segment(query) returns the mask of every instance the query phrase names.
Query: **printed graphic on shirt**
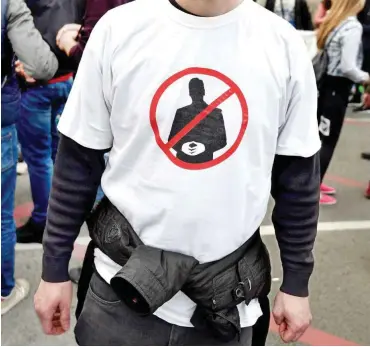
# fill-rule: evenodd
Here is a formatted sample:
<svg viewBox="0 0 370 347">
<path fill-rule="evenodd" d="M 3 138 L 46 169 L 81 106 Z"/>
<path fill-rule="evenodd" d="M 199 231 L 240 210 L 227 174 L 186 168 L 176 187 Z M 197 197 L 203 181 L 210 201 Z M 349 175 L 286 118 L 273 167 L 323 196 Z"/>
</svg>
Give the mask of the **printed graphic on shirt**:
<svg viewBox="0 0 370 347">
<path fill-rule="evenodd" d="M 231 156 L 239 146 L 245 132 L 248 121 L 248 112 L 246 100 L 239 87 L 229 78 L 217 71 L 203 68 L 188 68 L 170 77 L 159 87 L 152 101 L 150 113 L 150 121 L 157 143 L 167 157 L 175 164 L 185 169 L 198 170 L 208 168 L 219 164 Z M 165 112 L 161 111 L 161 105 L 166 105 Z M 175 108 L 173 112 L 170 112 L 172 103 Z M 173 99 L 179 102 L 178 106 L 174 104 Z M 170 128 L 168 126 L 170 118 L 172 120 Z M 185 104 L 183 100 L 189 100 Z"/>
<path fill-rule="evenodd" d="M 208 113 L 208 115 L 197 124 L 185 135 L 171 147 L 177 152 L 176 156 L 181 160 L 188 163 L 204 163 L 213 160 L 213 156 L 215 152 L 225 147 L 227 143 L 226 132 L 224 121 L 221 109 L 215 108 Z M 181 134 L 181 130 L 183 129 L 200 114 L 210 106 L 204 101 L 205 91 L 204 82 L 198 78 L 192 78 L 189 83 L 189 94 L 192 100 L 191 104 L 177 110 L 168 140 L 169 144 L 176 135 Z"/>
<path fill-rule="evenodd" d="M 324 136 L 329 136 L 330 134 L 330 129 L 331 123 L 330 119 L 327 118 L 323 116 L 321 116 L 320 119 L 319 129 L 320 133 Z"/>
</svg>

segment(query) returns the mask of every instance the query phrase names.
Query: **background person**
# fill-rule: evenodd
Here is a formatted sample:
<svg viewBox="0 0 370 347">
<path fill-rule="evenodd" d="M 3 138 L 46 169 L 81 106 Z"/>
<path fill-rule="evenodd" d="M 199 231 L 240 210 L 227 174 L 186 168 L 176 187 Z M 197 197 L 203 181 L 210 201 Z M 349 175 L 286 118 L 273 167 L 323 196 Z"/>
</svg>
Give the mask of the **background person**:
<svg viewBox="0 0 370 347">
<path fill-rule="evenodd" d="M 267 0 L 265 7 L 290 23 L 298 30 L 310 31 L 313 30 L 313 26 L 311 16 L 306 0 Z"/>
<path fill-rule="evenodd" d="M 2 85 L 1 94 L 1 226 L 1 315 L 5 314 L 27 296 L 29 291 L 29 283 L 23 279 L 14 279 L 15 248 L 16 238 L 16 227 L 13 215 L 14 211 L 14 203 L 17 173 L 16 169 L 18 154 L 18 145 L 16 127 L 16 123 L 20 113 L 20 90 L 14 68 L 14 53 L 22 62 L 27 74 L 40 80 L 46 80 L 52 77 L 58 68 L 58 63 L 57 59 L 34 26 L 33 18 L 30 11 L 23 0 L 1 0 L 1 81 Z"/>
<path fill-rule="evenodd" d="M 314 16 L 314 24 L 317 29 L 322 23 L 325 19 L 329 10 L 330 10 L 332 2 L 332 0 L 322 0 L 319 4 Z"/>
<path fill-rule="evenodd" d="M 329 60 L 328 71 L 321 89 L 318 104 L 318 118 L 322 147 L 320 152 L 321 172 L 321 180 L 322 182 L 331 160 L 340 135 L 345 116 L 351 90 L 353 83 L 369 83 L 369 73 L 361 70 L 363 53 L 362 50 L 362 27 L 356 16 L 364 8 L 364 0 L 335 0 L 329 14 L 318 30 L 318 49 L 327 49 Z M 320 203 L 323 205 L 332 205 L 336 203 L 336 199 L 330 195 L 335 194 L 335 188 L 321 184 L 321 194 Z"/>
<path fill-rule="evenodd" d="M 23 86 L 21 102 L 21 113 L 17 125 L 17 129 L 23 157 L 28 167 L 32 197 L 34 207 L 30 218 L 25 224 L 17 229 L 17 242 L 22 243 L 36 242 L 41 243 L 46 222 L 47 207 L 51 186 L 52 173 L 59 140 L 57 125 L 58 118 L 62 112 L 72 86 L 74 70 L 71 66 L 66 55 L 58 49 L 55 42 L 57 33 L 62 26 L 70 22 L 80 22 L 83 16 L 84 8 L 84 0 L 39 0 L 33 1 L 29 0 L 30 8 L 34 18 L 35 25 L 58 58 L 59 67 L 53 78 L 46 82 L 40 83 L 28 83 Z"/>
</svg>

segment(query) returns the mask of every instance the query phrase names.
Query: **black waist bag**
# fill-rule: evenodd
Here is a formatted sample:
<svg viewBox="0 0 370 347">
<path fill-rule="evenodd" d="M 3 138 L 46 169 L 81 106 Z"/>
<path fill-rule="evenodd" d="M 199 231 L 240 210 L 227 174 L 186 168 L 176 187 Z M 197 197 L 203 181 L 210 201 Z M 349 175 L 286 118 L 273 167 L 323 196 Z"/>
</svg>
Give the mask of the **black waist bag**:
<svg viewBox="0 0 370 347">
<path fill-rule="evenodd" d="M 90 235 L 96 246 L 123 268 L 113 277 L 110 284 L 112 288 L 125 304 L 139 314 L 145 316 L 153 313 L 166 302 L 170 300 L 181 288 L 185 283 L 193 268 L 199 263 L 192 257 L 173 252 L 167 251 L 144 245 L 125 217 L 112 205 L 108 199 L 104 198 L 87 221 Z"/>
<path fill-rule="evenodd" d="M 205 329 L 209 331 L 217 338 L 226 342 L 234 340 L 240 333 L 241 327 L 237 305 L 243 302 L 247 304 L 254 298 L 267 295 L 270 289 L 271 282 L 269 257 L 258 232 L 243 245 L 233 253 L 218 261 L 204 264 L 199 264 L 195 258 L 178 253 L 166 251 L 144 245 L 124 216 L 110 203 L 108 199 L 104 199 L 87 222 L 90 231 L 90 235 L 96 245 L 113 260 L 123 267 L 111 280 L 111 286 L 120 298 L 132 309 L 140 315 L 150 315 L 181 290 L 198 305 L 191 320 L 195 328 L 201 330 Z"/>
<path fill-rule="evenodd" d="M 215 337 L 224 342 L 229 342 L 240 336 L 241 328 L 239 314 L 237 306 L 244 302 L 247 306 L 252 299 L 267 296 L 271 288 L 271 267 L 268 253 L 266 248 L 261 239 L 259 231 L 257 231 L 247 242 L 234 252 L 219 261 L 208 264 L 197 265 L 186 284 L 182 289 L 197 305 L 196 309 L 191 320 L 192 324 L 199 329 L 206 329 L 212 332 Z"/>
</svg>

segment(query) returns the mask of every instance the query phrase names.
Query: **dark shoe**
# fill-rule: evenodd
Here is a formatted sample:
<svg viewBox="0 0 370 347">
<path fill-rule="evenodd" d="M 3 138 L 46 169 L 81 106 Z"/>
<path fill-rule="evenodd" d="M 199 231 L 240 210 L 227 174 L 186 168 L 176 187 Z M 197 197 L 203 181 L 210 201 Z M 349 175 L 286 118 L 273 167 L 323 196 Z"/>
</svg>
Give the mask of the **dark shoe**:
<svg viewBox="0 0 370 347">
<path fill-rule="evenodd" d="M 364 105 L 360 105 L 359 107 L 355 107 L 353 110 L 353 112 L 361 112 L 370 110 L 370 108 L 369 107 Z"/>
<path fill-rule="evenodd" d="M 362 159 L 369 160 L 370 160 L 370 152 L 362 152 L 361 155 Z"/>
<path fill-rule="evenodd" d="M 31 219 L 29 219 L 27 223 L 16 230 L 17 238 L 17 242 L 20 243 L 42 243 L 43 233 L 45 228 L 45 224 L 40 224 L 36 223 Z"/>
<path fill-rule="evenodd" d="M 72 282 L 76 284 L 78 284 L 81 274 L 82 268 L 80 267 L 76 267 L 78 268 L 73 268 L 69 271 L 69 275 Z"/>
</svg>

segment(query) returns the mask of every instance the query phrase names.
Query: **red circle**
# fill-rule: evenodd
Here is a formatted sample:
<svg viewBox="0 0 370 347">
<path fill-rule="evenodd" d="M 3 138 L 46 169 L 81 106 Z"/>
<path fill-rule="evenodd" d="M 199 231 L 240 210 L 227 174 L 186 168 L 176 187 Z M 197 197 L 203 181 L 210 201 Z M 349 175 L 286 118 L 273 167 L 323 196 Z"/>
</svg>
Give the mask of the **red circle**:
<svg viewBox="0 0 370 347">
<path fill-rule="evenodd" d="M 150 123 L 154 133 L 157 144 L 171 161 L 176 165 L 182 168 L 192 170 L 198 170 L 212 167 L 222 162 L 231 156 L 239 146 L 246 130 L 248 122 L 248 108 L 247 103 L 243 94 L 239 87 L 231 79 L 219 72 L 211 69 L 205 68 L 192 67 L 183 70 L 175 74 L 162 83 L 156 92 L 151 103 L 150 110 Z M 211 76 L 219 79 L 229 86 L 237 97 L 240 103 L 242 111 L 242 122 L 240 131 L 235 142 L 227 151 L 220 156 L 210 161 L 203 163 L 188 163 L 179 159 L 173 154 L 160 137 L 156 114 L 159 101 L 165 91 L 176 81 L 185 76 L 191 74 L 201 74 Z"/>
</svg>

